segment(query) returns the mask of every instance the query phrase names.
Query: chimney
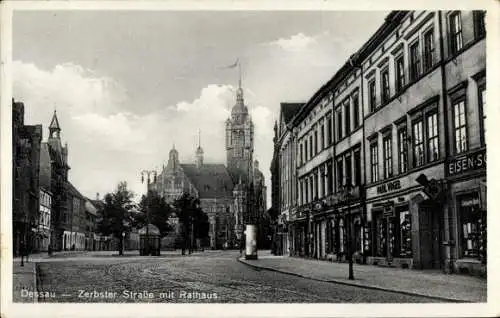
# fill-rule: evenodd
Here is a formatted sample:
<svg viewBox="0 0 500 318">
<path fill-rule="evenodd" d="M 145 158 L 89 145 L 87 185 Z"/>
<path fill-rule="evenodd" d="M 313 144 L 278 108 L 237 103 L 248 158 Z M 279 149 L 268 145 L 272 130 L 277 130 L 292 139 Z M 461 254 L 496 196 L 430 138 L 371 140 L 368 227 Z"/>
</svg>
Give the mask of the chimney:
<svg viewBox="0 0 500 318">
<path fill-rule="evenodd" d="M 99 201 L 100 200 L 100 196 L 98 191 L 96 194 L 96 200 Z"/>
</svg>

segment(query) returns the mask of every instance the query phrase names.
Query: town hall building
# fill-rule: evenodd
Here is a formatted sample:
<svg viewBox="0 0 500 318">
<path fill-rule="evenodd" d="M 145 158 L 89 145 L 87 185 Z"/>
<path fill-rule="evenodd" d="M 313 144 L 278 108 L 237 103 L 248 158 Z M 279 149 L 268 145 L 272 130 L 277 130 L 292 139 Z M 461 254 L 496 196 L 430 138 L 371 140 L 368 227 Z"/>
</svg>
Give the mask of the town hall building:
<svg viewBox="0 0 500 318">
<path fill-rule="evenodd" d="M 243 233 L 244 225 L 249 224 L 258 224 L 266 210 L 266 189 L 263 174 L 259 171 L 258 160 L 253 161 L 254 139 L 254 126 L 247 107 L 244 102 L 243 90 L 240 81 L 236 96 L 236 103 L 231 110 L 231 117 L 226 120 L 226 166 L 222 163 L 204 163 L 204 150 L 199 142 L 195 154 L 195 163 L 180 163 L 179 154 L 174 145 L 169 154 L 168 162 L 150 187 L 156 191 L 170 204 L 185 192 L 199 199 L 201 209 L 208 215 L 210 224 L 209 233 L 210 248 L 217 249 L 226 246 L 239 246 Z"/>
</svg>

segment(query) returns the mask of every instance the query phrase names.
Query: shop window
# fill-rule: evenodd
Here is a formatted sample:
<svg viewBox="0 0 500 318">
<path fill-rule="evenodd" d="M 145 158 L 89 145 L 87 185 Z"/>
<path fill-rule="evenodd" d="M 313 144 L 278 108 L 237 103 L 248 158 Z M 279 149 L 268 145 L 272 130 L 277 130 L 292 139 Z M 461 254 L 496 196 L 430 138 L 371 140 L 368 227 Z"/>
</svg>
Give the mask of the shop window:
<svg viewBox="0 0 500 318">
<path fill-rule="evenodd" d="M 423 37 L 424 45 L 424 71 L 426 71 L 430 69 L 434 64 L 435 45 L 434 44 L 434 29 L 430 29 L 425 33 Z"/>
<path fill-rule="evenodd" d="M 450 36 L 449 35 L 450 41 L 450 54 L 453 55 L 457 54 L 462 48 L 463 44 L 462 35 L 461 14 L 460 11 L 455 11 L 449 16 Z"/>
<path fill-rule="evenodd" d="M 407 131 L 406 126 L 405 126 L 398 129 L 398 147 L 399 169 L 399 173 L 405 173 L 408 169 L 408 158 L 407 137 Z"/>
<path fill-rule="evenodd" d="M 454 122 L 455 147 L 455 152 L 458 154 L 467 151 L 468 146 L 467 141 L 467 134 L 465 106 L 465 100 L 461 99 L 461 100 L 457 101 L 453 104 Z"/>
<path fill-rule="evenodd" d="M 375 252 L 375 256 L 384 257 L 388 256 L 387 255 L 387 226 L 386 219 L 382 217 L 382 213 L 378 213 L 377 216 L 375 224 L 376 228 L 376 239 Z"/>
<path fill-rule="evenodd" d="M 400 211 L 399 214 L 399 249 L 398 253 L 400 257 L 412 257 L 411 229 L 411 216 L 408 210 L 404 211 Z"/>
<path fill-rule="evenodd" d="M 427 116 L 427 125 L 426 129 L 427 135 L 427 157 L 428 162 L 432 162 L 439 159 L 439 151 L 438 128 L 438 122 L 437 113 L 433 113 Z"/>
<path fill-rule="evenodd" d="M 405 74 L 404 61 L 404 57 L 405 56 L 401 55 L 396 58 L 395 64 L 396 84 L 396 92 L 398 93 L 402 91 L 405 85 Z"/>
<path fill-rule="evenodd" d="M 344 220 L 342 219 L 339 220 L 338 229 L 338 250 L 337 250 L 339 254 L 344 254 L 345 252 L 345 241 L 346 243 L 345 236 L 346 236 L 344 224 Z"/>
<path fill-rule="evenodd" d="M 458 199 L 458 204 L 461 226 L 461 238 L 462 256 L 470 258 L 480 258 L 481 253 L 485 250 L 485 241 L 482 232 L 486 225 L 486 221 L 485 214 L 481 212 L 480 207 L 479 194 L 476 192 L 469 194 L 460 196 Z"/>
<path fill-rule="evenodd" d="M 416 167 L 422 166 L 424 163 L 424 149 L 423 126 L 422 119 L 418 119 L 417 121 L 413 122 L 413 166 Z"/>
</svg>

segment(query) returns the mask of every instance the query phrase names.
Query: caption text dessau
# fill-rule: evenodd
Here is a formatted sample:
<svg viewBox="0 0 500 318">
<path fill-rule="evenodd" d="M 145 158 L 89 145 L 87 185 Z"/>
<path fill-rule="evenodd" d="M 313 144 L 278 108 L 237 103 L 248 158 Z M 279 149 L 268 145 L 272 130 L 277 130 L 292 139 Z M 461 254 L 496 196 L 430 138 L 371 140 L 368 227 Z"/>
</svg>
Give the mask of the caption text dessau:
<svg viewBox="0 0 500 318">
<path fill-rule="evenodd" d="M 120 292 L 110 291 L 84 290 L 78 290 L 77 294 L 77 298 L 84 299 L 95 299 L 96 301 L 104 299 L 170 299 L 203 300 L 218 300 L 219 298 L 218 294 L 214 292 L 186 291 L 170 291 L 160 292 L 138 291 L 124 290 Z M 56 294 L 53 292 L 36 292 L 25 289 L 21 289 L 21 297 L 52 298 L 57 298 Z"/>
</svg>

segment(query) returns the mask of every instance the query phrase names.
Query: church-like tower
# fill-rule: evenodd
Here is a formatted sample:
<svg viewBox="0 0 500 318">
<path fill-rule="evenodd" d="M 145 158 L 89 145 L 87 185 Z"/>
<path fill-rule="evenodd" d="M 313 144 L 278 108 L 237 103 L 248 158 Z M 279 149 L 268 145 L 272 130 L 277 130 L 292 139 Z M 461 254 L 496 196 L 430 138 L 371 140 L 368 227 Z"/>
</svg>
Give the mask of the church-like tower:
<svg viewBox="0 0 500 318">
<path fill-rule="evenodd" d="M 247 183 L 251 178 L 253 171 L 252 165 L 253 161 L 254 137 L 254 126 L 249 114 L 248 109 L 244 102 L 243 91 L 240 78 L 236 96 L 236 103 L 233 107 L 231 113 L 231 117 L 226 120 L 226 145 L 227 167 L 235 185 L 241 179 L 243 183 Z"/>
</svg>

